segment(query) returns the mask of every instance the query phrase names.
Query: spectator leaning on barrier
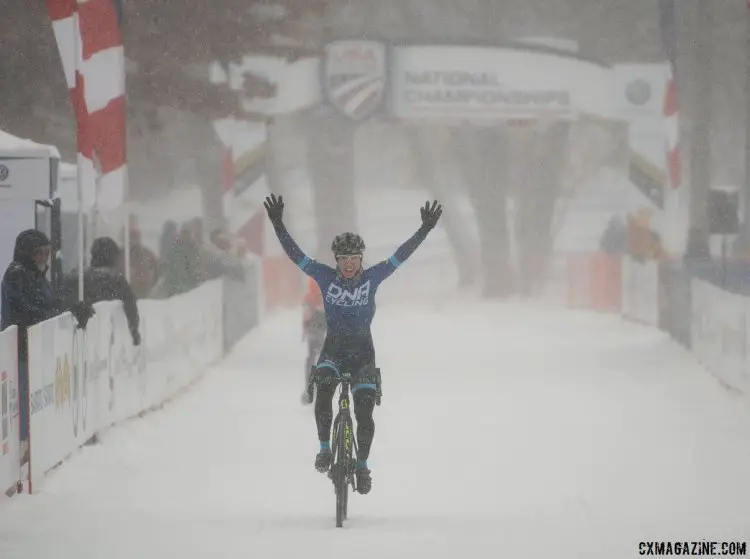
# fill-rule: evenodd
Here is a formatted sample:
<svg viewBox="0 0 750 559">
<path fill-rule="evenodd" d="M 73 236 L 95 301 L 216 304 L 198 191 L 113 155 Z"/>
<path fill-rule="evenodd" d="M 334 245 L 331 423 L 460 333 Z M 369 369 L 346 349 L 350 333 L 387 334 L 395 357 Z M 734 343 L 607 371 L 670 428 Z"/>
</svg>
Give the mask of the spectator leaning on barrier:
<svg viewBox="0 0 750 559">
<path fill-rule="evenodd" d="M 76 302 L 66 305 L 62 294 L 54 294 L 46 275 L 48 269 L 51 246 L 50 239 L 42 232 L 32 229 L 21 232 L 17 237 L 12 261 L 4 274 L 0 288 L 1 317 L 0 331 L 12 326 L 18 326 L 19 390 L 19 409 L 22 446 L 26 455 L 29 424 L 29 392 L 27 328 L 51 318 L 69 309 L 76 319 L 79 328 L 85 328 L 87 322 L 94 312 L 90 304 Z"/>
<path fill-rule="evenodd" d="M 91 265 L 84 273 L 84 300 L 91 305 L 103 301 L 109 301 L 118 300 L 122 301 L 124 310 L 134 345 L 139 345 L 141 340 L 139 332 L 139 315 L 136 298 L 130 285 L 120 271 L 123 255 L 121 250 L 113 239 L 105 236 L 94 240 L 91 249 Z M 68 292 L 77 302 L 78 298 L 78 278 L 76 270 L 67 280 Z"/>
</svg>

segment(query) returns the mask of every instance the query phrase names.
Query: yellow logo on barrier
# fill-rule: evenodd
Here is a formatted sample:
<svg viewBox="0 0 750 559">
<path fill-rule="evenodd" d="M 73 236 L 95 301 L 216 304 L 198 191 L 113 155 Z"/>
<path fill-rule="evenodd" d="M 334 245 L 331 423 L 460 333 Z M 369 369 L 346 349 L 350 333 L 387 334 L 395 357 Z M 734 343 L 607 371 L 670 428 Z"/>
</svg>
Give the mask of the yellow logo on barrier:
<svg viewBox="0 0 750 559">
<path fill-rule="evenodd" d="M 58 356 L 55 376 L 55 408 L 58 409 L 62 408 L 63 403 L 69 402 L 70 396 L 70 376 L 69 359 L 67 354 L 62 359 Z"/>
</svg>

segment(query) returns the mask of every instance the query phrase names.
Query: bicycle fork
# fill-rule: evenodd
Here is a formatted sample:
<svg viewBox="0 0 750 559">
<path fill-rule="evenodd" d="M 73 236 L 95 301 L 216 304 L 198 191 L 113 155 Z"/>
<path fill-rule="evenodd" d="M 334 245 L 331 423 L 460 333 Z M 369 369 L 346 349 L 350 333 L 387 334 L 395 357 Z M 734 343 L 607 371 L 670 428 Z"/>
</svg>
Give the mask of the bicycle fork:
<svg viewBox="0 0 750 559">
<path fill-rule="evenodd" d="M 344 442 L 344 461 L 346 468 L 344 472 L 335 472 L 344 476 L 347 480 L 354 488 L 354 483 L 352 473 L 354 469 L 354 458 L 358 453 L 358 447 L 351 420 L 347 421 L 348 416 L 342 416 L 334 425 L 332 436 L 332 441 L 338 441 L 339 432 L 343 424 Z M 328 473 L 328 477 L 335 482 L 334 472 L 333 471 L 336 467 L 339 449 L 337 444 L 334 444 L 335 451 L 332 457 L 332 466 Z"/>
</svg>

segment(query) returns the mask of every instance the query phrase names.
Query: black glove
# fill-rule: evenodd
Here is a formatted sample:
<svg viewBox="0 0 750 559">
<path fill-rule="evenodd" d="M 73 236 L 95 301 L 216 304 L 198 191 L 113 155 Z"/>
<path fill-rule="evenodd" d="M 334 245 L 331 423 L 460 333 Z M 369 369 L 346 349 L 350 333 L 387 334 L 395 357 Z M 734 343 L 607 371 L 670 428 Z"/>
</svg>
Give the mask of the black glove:
<svg viewBox="0 0 750 559">
<path fill-rule="evenodd" d="M 137 330 L 135 331 L 131 331 L 132 340 L 134 346 L 139 346 L 141 343 L 141 338 L 140 334 Z"/>
<path fill-rule="evenodd" d="M 76 320 L 78 329 L 85 329 L 88 321 L 95 313 L 93 305 L 87 302 L 83 302 L 79 301 L 72 305 L 70 311 Z"/>
<path fill-rule="evenodd" d="M 273 193 L 265 199 L 264 206 L 267 211 L 269 219 L 274 226 L 282 224 L 283 207 L 284 208 L 283 198 L 281 195 L 277 198 Z"/>
<path fill-rule="evenodd" d="M 436 200 L 434 200 L 431 208 L 429 202 L 426 202 L 424 207 L 422 207 L 420 211 L 423 225 L 429 230 L 433 229 L 437 223 L 442 214 L 442 207 Z"/>
</svg>

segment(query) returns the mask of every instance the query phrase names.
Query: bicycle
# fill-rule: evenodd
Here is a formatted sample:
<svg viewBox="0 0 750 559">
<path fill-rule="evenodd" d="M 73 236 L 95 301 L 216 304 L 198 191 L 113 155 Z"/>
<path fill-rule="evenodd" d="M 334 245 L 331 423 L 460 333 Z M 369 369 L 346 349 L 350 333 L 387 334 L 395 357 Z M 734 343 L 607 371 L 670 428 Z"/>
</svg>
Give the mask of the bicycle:
<svg viewBox="0 0 750 559">
<path fill-rule="evenodd" d="M 351 375 L 345 374 L 340 378 L 341 390 L 339 396 L 339 410 L 333 424 L 332 433 L 332 456 L 331 467 L 328 474 L 333 483 L 336 497 L 336 526 L 341 527 L 348 514 L 348 489 L 351 484 L 352 491 L 356 491 L 356 483 L 354 473 L 358 449 L 355 437 L 352 417 L 350 409 L 350 400 L 349 395 L 351 384 Z"/>
<path fill-rule="evenodd" d="M 355 471 L 358 454 L 358 448 L 354 434 L 354 428 L 350 406 L 351 375 L 347 373 L 334 380 L 342 386 L 339 395 L 339 410 L 334 420 L 332 428 L 332 462 L 327 476 L 333 481 L 336 498 L 336 527 L 341 527 L 348 514 L 348 490 L 350 485 L 353 491 L 357 491 Z M 380 368 L 375 368 L 377 389 L 376 404 L 380 406 L 382 393 L 381 389 Z"/>
</svg>

